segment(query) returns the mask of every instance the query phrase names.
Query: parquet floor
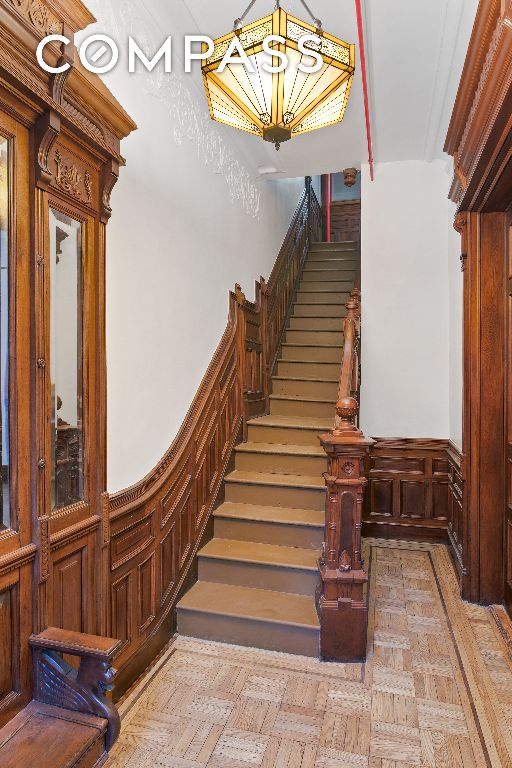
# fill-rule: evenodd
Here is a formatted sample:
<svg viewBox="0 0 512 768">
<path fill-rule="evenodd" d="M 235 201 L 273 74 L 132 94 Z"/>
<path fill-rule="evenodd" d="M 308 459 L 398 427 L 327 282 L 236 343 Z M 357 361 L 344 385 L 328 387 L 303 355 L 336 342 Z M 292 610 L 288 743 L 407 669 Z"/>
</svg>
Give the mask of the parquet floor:
<svg viewBox="0 0 512 768">
<path fill-rule="evenodd" d="M 177 637 L 158 663 L 122 702 L 123 726 L 121 736 L 107 764 L 108 768 L 411 768 L 512 768 L 512 664 L 506 643 L 490 610 L 461 602 L 451 561 L 445 546 L 375 540 L 365 541 L 370 578 L 369 652 L 366 665 L 327 664 L 301 657 Z"/>
</svg>

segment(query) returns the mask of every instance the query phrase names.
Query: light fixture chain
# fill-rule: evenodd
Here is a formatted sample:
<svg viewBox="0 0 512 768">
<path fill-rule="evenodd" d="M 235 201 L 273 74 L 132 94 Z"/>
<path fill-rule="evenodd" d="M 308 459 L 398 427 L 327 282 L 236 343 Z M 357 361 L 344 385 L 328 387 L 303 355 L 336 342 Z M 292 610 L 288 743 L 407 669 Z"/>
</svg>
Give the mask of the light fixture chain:
<svg viewBox="0 0 512 768">
<path fill-rule="evenodd" d="M 235 20 L 234 25 L 235 30 L 243 26 L 243 22 L 246 17 L 256 2 L 256 0 L 252 0 L 245 11 L 240 17 Z"/>
<path fill-rule="evenodd" d="M 322 24 L 321 20 L 315 17 L 315 16 L 305 1 L 306 0 L 300 0 L 300 1 L 311 18 L 317 27 L 318 29 L 322 29 Z"/>
<path fill-rule="evenodd" d="M 247 8 L 241 16 L 235 20 L 234 25 L 235 30 L 239 29 L 243 26 L 243 22 L 252 8 L 255 4 L 257 0 L 252 0 L 249 4 Z M 300 0 L 305 9 L 319 30 L 322 29 L 322 24 L 321 20 L 315 17 L 315 16 L 305 1 L 306 0 Z M 276 0 L 275 5 L 275 10 L 279 10 L 281 6 L 280 5 L 280 0 Z"/>
</svg>

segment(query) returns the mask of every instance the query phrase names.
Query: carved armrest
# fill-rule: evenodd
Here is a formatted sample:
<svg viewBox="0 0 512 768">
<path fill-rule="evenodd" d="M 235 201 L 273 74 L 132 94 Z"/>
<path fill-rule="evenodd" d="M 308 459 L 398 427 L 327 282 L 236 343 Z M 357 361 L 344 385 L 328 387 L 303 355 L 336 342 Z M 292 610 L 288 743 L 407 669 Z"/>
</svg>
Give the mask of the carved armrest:
<svg viewBox="0 0 512 768">
<path fill-rule="evenodd" d="M 110 749 L 119 735 L 120 721 L 118 711 L 106 695 L 112 689 L 116 671 L 112 666 L 112 661 L 123 643 L 118 640 L 50 627 L 40 633 L 29 638 L 29 642 L 34 654 L 34 698 L 45 703 L 104 718 L 108 721 L 106 736 L 106 750 Z M 66 662 L 61 653 L 79 657 L 80 663 L 78 670 Z"/>
</svg>

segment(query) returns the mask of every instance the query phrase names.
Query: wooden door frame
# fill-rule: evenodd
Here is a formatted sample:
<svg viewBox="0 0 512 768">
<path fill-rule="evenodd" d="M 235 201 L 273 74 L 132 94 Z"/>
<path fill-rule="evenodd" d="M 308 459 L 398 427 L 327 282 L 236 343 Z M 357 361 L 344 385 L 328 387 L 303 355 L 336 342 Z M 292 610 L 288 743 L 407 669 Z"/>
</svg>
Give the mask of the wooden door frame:
<svg viewBox="0 0 512 768">
<path fill-rule="evenodd" d="M 512 199 L 512 127 L 510 119 L 510 105 L 512 101 L 512 7 L 501 0 L 480 0 L 472 36 L 444 150 L 453 156 L 455 172 L 450 194 L 458 209 L 454 227 L 461 233 L 464 295 L 463 452 L 462 474 L 464 482 L 461 591 L 466 599 L 483 603 L 502 602 L 504 595 L 504 558 L 506 402 L 507 366 L 506 362 L 508 282 L 508 210 Z"/>
</svg>

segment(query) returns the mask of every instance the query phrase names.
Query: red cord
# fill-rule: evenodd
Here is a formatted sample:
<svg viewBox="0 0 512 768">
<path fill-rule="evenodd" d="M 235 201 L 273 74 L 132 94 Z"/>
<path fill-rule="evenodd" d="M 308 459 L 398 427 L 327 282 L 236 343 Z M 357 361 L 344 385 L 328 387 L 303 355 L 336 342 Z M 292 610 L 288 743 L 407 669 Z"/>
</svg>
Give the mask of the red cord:
<svg viewBox="0 0 512 768">
<path fill-rule="evenodd" d="M 361 0 L 355 0 L 360 53 L 361 68 L 363 87 L 364 102 L 366 126 L 368 149 L 368 158 L 370 170 L 370 177 L 373 182 L 374 179 L 374 165 L 372 143 L 369 105 L 367 79 L 366 61 L 364 39 L 362 15 Z"/>
</svg>

